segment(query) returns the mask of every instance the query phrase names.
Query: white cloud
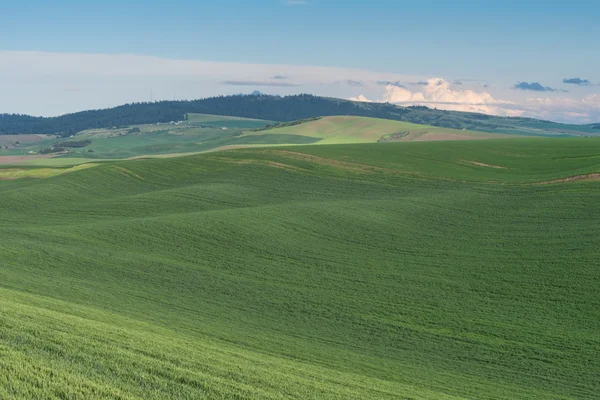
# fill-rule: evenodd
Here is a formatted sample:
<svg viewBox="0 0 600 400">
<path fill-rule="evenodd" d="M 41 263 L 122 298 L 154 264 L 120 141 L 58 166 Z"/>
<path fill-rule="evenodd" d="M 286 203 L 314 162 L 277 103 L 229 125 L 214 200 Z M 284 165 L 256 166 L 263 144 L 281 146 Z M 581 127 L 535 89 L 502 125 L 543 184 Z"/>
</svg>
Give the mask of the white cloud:
<svg viewBox="0 0 600 400">
<path fill-rule="evenodd" d="M 600 94 L 596 93 L 587 95 L 580 99 L 576 99 L 565 97 L 560 97 L 552 98 L 546 97 L 530 98 L 525 101 L 524 107 L 526 115 L 544 119 L 566 121 L 564 122 L 591 123 L 600 121 Z"/>
<path fill-rule="evenodd" d="M 470 89 L 462 90 L 454 90 L 450 87 L 450 83 L 442 78 L 430 78 L 419 85 L 421 91 L 412 91 L 406 88 L 400 87 L 393 85 L 387 85 L 382 96 L 378 101 L 392 103 L 402 105 L 423 105 L 437 108 L 460 111 L 476 112 L 490 114 L 508 116 L 518 116 L 523 114 L 522 110 L 510 108 L 515 103 L 508 101 L 496 99 L 486 92 L 476 92 Z M 357 96 L 363 101 L 368 100 L 365 96 Z"/>
<path fill-rule="evenodd" d="M 365 96 L 361 94 L 361 95 L 353 97 L 351 97 L 348 99 L 352 101 L 365 102 L 373 102 L 370 100 Z"/>
</svg>

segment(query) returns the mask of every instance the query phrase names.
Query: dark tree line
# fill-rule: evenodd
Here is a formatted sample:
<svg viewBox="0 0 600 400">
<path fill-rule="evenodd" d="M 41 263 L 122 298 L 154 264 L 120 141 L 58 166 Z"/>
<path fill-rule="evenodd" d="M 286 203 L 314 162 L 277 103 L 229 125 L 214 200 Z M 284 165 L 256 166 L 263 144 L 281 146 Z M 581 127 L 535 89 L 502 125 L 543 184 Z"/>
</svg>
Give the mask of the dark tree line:
<svg viewBox="0 0 600 400">
<path fill-rule="evenodd" d="M 393 113 L 401 113 L 401 109 L 391 105 L 383 105 L 365 107 L 349 101 L 328 99 L 309 95 L 301 95 L 282 97 L 261 95 L 257 96 L 237 95 L 235 96 L 225 96 L 189 101 L 166 101 L 146 103 L 135 103 L 102 110 L 93 110 L 47 118 L 24 115 L 4 114 L 0 116 L 0 134 L 24 134 L 28 133 L 45 134 L 57 134 L 61 136 L 68 136 L 86 129 L 116 127 L 183 120 L 187 113 L 200 113 L 243 117 L 285 122 L 321 116 L 342 115 L 374 116 L 388 118 Z"/>
<path fill-rule="evenodd" d="M 224 96 L 188 101 L 167 101 L 129 104 L 107 109 L 86 111 L 55 117 L 36 117 L 14 114 L 0 114 L 0 134 L 55 134 L 65 137 L 87 129 L 116 127 L 183 120 L 187 113 L 199 113 L 234 116 L 287 122 L 324 116 L 347 115 L 382 118 L 459 129 L 471 129 L 487 131 L 493 131 L 499 128 L 511 130 L 518 125 L 519 120 L 471 113 L 462 113 L 432 109 L 422 106 L 400 107 L 387 103 L 361 103 L 338 99 L 320 97 L 303 94 L 283 97 L 264 95 L 246 95 Z"/>
</svg>

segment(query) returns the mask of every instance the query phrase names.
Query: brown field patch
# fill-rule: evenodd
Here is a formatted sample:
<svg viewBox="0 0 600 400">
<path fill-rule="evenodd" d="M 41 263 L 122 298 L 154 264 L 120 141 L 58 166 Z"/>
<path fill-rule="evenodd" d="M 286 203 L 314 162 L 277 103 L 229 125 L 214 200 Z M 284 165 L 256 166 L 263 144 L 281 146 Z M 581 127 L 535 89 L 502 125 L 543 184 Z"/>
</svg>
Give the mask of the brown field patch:
<svg viewBox="0 0 600 400">
<path fill-rule="evenodd" d="M 600 181 L 600 173 L 589 173 L 591 174 L 586 174 L 573 176 L 549 181 L 541 182 L 537 182 L 533 184 L 543 185 L 558 183 L 563 183 L 577 181 Z"/>
<path fill-rule="evenodd" d="M 37 168 L 4 168 L 0 169 L 0 181 L 15 180 L 25 178 L 48 178 L 77 171 L 94 167 L 98 164 L 89 163 L 71 167 L 66 169 L 62 168 L 43 167 Z"/>
<path fill-rule="evenodd" d="M 480 162 L 474 161 L 464 160 L 460 160 L 461 162 L 470 164 L 472 165 L 484 167 L 498 169 L 508 169 L 505 167 L 496 165 L 492 165 Z"/>
<path fill-rule="evenodd" d="M 52 135 L 36 134 L 25 134 L 21 135 L 0 135 L 0 144 L 4 145 L 9 144 L 13 144 L 18 141 L 21 144 L 29 144 L 39 142 L 44 140 L 56 138 L 57 137 Z"/>
<path fill-rule="evenodd" d="M 46 159 L 56 157 L 56 155 L 54 154 L 49 154 L 47 155 L 34 155 L 12 156 L 0 156 L 0 165 L 14 164 L 24 162 L 22 161 L 41 159 Z"/>
</svg>

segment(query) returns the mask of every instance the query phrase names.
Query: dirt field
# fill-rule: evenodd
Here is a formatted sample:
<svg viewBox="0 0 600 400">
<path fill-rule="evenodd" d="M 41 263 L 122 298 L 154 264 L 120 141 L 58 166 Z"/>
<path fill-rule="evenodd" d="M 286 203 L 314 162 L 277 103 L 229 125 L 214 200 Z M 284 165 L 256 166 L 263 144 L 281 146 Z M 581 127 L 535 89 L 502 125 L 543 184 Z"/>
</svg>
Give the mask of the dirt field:
<svg viewBox="0 0 600 400">
<path fill-rule="evenodd" d="M 600 180 L 600 173 L 589 173 L 591 174 L 586 174 L 563 178 L 550 181 L 540 182 L 536 183 L 541 185 L 559 183 L 586 180 L 595 181 Z"/>
<path fill-rule="evenodd" d="M 26 135 L 0 135 L 0 145 L 4 146 L 5 145 L 14 145 L 15 142 L 18 142 L 22 144 L 27 144 L 34 143 L 53 138 L 53 136 L 47 135 L 28 134 Z"/>
<path fill-rule="evenodd" d="M 51 158 L 57 156 L 52 154 L 47 154 L 49 155 L 45 155 L 13 156 L 0 156 L 0 165 L 5 165 L 21 163 L 21 162 L 29 160 L 42 159 L 46 159 Z"/>
</svg>

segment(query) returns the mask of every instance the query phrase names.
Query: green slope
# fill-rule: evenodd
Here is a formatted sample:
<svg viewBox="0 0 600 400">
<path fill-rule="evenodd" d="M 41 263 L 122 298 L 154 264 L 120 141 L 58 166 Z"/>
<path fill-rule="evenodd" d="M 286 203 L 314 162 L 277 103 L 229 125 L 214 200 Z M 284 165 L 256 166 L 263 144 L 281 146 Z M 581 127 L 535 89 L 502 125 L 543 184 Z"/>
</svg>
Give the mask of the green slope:
<svg viewBox="0 0 600 400">
<path fill-rule="evenodd" d="M 141 125 L 130 127 L 86 130 L 69 139 L 47 139 L 42 142 L 26 144 L 7 150 L 0 150 L 0 165 L 12 163 L 23 165 L 75 165 L 86 159 L 102 160 L 123 159 L 144 156 L 169 155 L 206 152 L 224 148 L 284 145 L 362 143 L 389 141 L 467 140 L 476 139 L 507 138 L 514 136 L 428 126 L 375 118 L 338 116 L 322 118 L 294 125 L 257 131 L 267 125 L 273 126 L 273 122 L 234 117 L 196 114 L 189 114 L 187 121 L 155 125 Z M 24 153 L 54 146 L 60 147 L 62 143 L 87 141 L 91 143 L 81 148 L 70 148 L 71 153 L 67 156 L 61 155 L 52 159 L 40 159 L 38 155 L 26 156 Z M 19 156 L 18 161 L 14 161 L 14 156 Z"/>
<path fill-rule="evenodd" d="M 56 134 L 65 137 L 85 129 L 175 121 L 184 119 L 186 114 L 193 113 L 220 115 L 233 115 L 245 118 L 287 122 L 316 117 L 342 115 L 380 118 L 440 127 L 497 133 L 502 133 L 532 136 L 557 136 L 576 135 L 580 136 L 599 135 L 599 131 L 588 125 L 570 125 L 526 118 L 503 117 L 483 114 L 433 109 L 421 106 L 402 107 L 387 103 L 375 103 L 357 102 L 341 99 L 327 98 L 303 94 L 282 97 L 266 95 L 256 96 L 237 95 L 186 101 L 166 101 L 146 103 L 129 104 L 102 110 L 92 110 L 50 118 L 16 115 L 0 114 L 0 135 L 11 134 Z"/>
<path fill-rule="evenodd" d="M 304 123 L 256 132 L 246 133 L 246 135 L 261 135 L 267 137 L 271 135 L 290 135 L 303 136 L 320 139 L 318 144 L 370 143 L 381 141 L 422 141 L 445 140 L 459 140 L 505 138 L 515 137 L 512 135 L 504 135 L 436 127 L 376 118 L 345 116 L 325 117 Z"/>
<path fill-rule="evenodd" d="M 191 113 L 187 115 L 187 120 L 192 124 L 204 124 L 214 126 L 220 128 L 230 128 L 237 129 L 235 128 L 246 129 L 261 128 L 268 124 L 272 124 L 274 122 L 266 120 L 246 118 L 230 116 L 203 114 L 197 114 Z"/>
<path fill-rule="evenodd" d="M 188 114 L 188 120 L 169 123 L 140 125 L 115 128 L 93 129 L 83 131 L 71 138 L 66 139 L 52 138 L 40 138 L 37 142 L 28 137 L 41 135 L 22 135 L 28 139 L 18 146 L 12 146 L 8 149 L 0 149 L 0 165 L 10 164 L 29 165 L 71 165 L 80 163 L 80 159 L 104 160 L 109 159 L 121 159 L 144 156 L 203 152 L 227 145 L 290 144 L 308 144 L 315 141 L 311 138 L 286 136 L 271 136 L 266 141 L 264 137 L 241 138 L 242 131 L 264 127 L 273 122 L 269 121 L 232 117 L 197 114 Z M 38 154 L 28 155 L 28 152 L 35 152 L 52 147 L 60 147 L 66 142 L 90 142 L 84 147 L 68 148 L 70 155 L 55 154 L 52 160 L 41 158 Z M 19 136 L 9 136 L 13 142 Z"/>
<path fill-rule="evenodd" d="M 599 249 L 597 230 L 600 219 L 600 182 L 595 178 L 600 171 L 600 141 L 592 139 L 511 139 L 433 143 L 400 143 L 248 149 L 178 158 L 119 161 L 45 178 L 18 178 L 0 183 L 0 219 L 0 398 L 141 399 L 195 398 L 402 399 L 593 399 L 600 390 L 600 346 Z M 583 174 L 588 180 L 539 184 Z"/>
</svg>

